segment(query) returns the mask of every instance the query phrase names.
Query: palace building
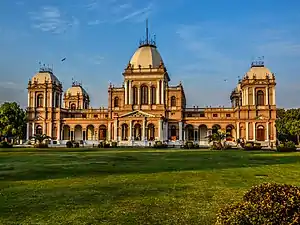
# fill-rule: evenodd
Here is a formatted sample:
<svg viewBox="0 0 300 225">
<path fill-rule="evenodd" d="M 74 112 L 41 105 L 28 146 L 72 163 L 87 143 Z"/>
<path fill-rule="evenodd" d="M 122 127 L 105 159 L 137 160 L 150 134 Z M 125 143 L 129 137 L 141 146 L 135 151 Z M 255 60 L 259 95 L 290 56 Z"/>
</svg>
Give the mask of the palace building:
<svg viewBox="0 0 300 225">
<path fill-rule="evenodd" d="M 154 41 L 150 40 L 147 29 L 146 39 L 142 42 L 131 58 L 123 73 L 123 85 L 119 87 L 108 85 L 108 108 L 90 108 L 90 96 L 80 83 L 74 82 L 64 93 L 62 84 L 50 68 L 44 66 L 28 81 L 28 112 L 27 139 L 36 134 L 46 134 L 63 145 L 68 140 L 82 141 L 88 145 L 96 144 L 103 140 L 117 142 L 121 146 L 152 146 L 154 141 L 159 140 L 174 145 L 178 145 L 188 140 L 203 145 L 208 145 L 207 136 L 219 129 L 227 130 L 228 134 L 227 140 L 234 143 L 240 138 L 249 141 L 261 142 L 264 146 L 276 142 L 276 130 L 275 126 L 276 114 L 276 107 L 275 76 L 261 61 L 252 63 L 251 67 L 239 81 L 230 96 L 231 107 L 208 107 L 202 108 L 194 107 L 189 109 L 186 105 L 186 99 L 183 84 L 171 85 L 167 69 Z"/>
</svg>

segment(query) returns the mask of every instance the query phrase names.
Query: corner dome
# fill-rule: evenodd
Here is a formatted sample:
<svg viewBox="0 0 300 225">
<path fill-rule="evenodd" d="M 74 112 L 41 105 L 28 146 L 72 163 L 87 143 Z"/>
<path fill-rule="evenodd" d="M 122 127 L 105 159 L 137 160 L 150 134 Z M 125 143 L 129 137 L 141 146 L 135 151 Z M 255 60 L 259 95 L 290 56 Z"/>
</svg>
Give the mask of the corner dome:
<svg viewBox="0 0 300 225">
<path fill-rule="evenodd" d="M 45 81 L 46 81 L 50 83 L 60 83 L 58 79 L 52 72 L 48 71 L 41 71 L 39 72 L 32 77 L 31 82 L 36 82 L 40 84 L 45 83 Z"/>
<path fill-rule="evenodd" d="M 160 66 L 163 62 L 162 58 L 155 45 L 143 45 L 139 47 L 133 55 L 130 61 L 131 67 L 135 68 L 139 68 L 139 66 L 142 68 L 149 68 L 151 64 L 152 69 L 153 68 L 159 68 Z"/>
<path fill-rule="evenodd" d="M 273 73 L 267 68 L 263 66 L 252 66 L 248 72 L 247 72 L 245 76 L 249 79 L 267 79 L 265 78 L 269 77 L 269 79 L 274 79 Z"/>
<path fill-rule="evenodd" d="M 81 85 L 74 85 L 68 89 L 67 90 L 65 93 L 67 94 L 65 95 L 77 96 L 79 94 L 81 96 L 88 96 L 88 94 L 85 90 Z"/>
</svg>

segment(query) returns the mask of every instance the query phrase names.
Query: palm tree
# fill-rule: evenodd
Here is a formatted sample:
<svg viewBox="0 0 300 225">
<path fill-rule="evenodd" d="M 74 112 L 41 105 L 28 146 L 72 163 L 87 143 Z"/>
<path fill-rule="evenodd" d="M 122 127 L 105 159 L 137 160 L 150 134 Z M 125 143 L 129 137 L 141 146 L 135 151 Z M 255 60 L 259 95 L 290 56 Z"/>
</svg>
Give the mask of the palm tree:
<svg viewBox="0 0 300 225">
<path fill-rule="evenodd" d="M 51 137 L 46 135 L 47 134 L 37 134 L 33 136 L 32 139 L 34 139 L 35 144 L 41 144 L 45 141 L 51 139 Z"/>
<path fill-rule="evenodd" d="M 217 131 L 217 132 L 212 134 L 207 137 L 209 142 L 209 143 L 213 142 L 213 146 L 217 148 L 215 149 L 223 149 L 224 147 L 224 143 L 226 139 L 226 136 L 229 134 L 225 131 L 220 129 L 218 130 Z"/>
</svg>

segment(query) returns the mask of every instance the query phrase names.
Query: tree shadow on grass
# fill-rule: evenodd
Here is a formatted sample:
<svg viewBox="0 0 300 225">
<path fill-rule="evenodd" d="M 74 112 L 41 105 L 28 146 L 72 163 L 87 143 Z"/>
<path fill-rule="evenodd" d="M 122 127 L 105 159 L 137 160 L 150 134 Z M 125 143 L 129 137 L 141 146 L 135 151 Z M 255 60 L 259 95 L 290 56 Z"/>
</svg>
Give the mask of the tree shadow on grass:
<svg viewBox="0 0 300 225">
<path fill-rule="evenodd" d="M 85 154 L 81 153 L 66 155 L 65 151 L 60 154 L 49 154 L 45 155 L 41 154 L 27 155 L 22 154 L 19 156 L 14 155 L 0 158 L 0 181 L 38 180 L 87 176 L 103 176 L 115 174 L 117 175 L 128 174 L 141 174 L 182 171 L 201 171 L 236 168 L 245 168 L 281 164 L 291 164 L 300 162 L 300 156 L 294 153 L 281 155 L 272 156 L 272 153 L 260 152 L 262 154 L 249 152 L 237 151 L 225 151 L 221 152 L 203 151 L 184 151 L 134 152 L 120 152 L 116 153 L 112 152 L 101 152 Z"/>
</svg>

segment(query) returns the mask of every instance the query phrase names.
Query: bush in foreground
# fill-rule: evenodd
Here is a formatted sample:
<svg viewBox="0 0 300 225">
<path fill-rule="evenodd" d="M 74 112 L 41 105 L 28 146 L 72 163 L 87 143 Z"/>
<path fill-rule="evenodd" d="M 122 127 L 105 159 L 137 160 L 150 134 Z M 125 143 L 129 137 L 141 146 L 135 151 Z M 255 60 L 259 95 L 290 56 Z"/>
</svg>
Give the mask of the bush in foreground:
<svg viewBox="0 0 300 225">
<path fill-rule="evenodd" d="M 252 188 L 244 195 L 242 202 L 227 207 L 221 210 L 217 216 L 217 225 L 233 225 L 231 224 L 240 225 L 261 225 L 265 224 L 272 225 L 293 225 L 300 224 L 300 188 L 296 186 L 283 184 L 276 184 L 264 183 L 266 184 L 259 185 Z"/>
<path fill-rule="evenodd" d="M 12 148 L 13 146 L 13 145 L 5 141 L 1 141 L 3 142 L 0 142 L 0 148 Z"/>
<path fill-rule="evenodd" d="M 248 142 L 242 147 L 246 150 L 261 150 L 262 148 L 261 144 L 256 142 Z"/>
<path fill-rule="evenodd" d="M 284 143 L 282 143 L 277 146 L 277 151 L 282 152 L 292 152 L 296 151 L 296 147 L 294 142 L 290 141 Z"/>
</svg>

